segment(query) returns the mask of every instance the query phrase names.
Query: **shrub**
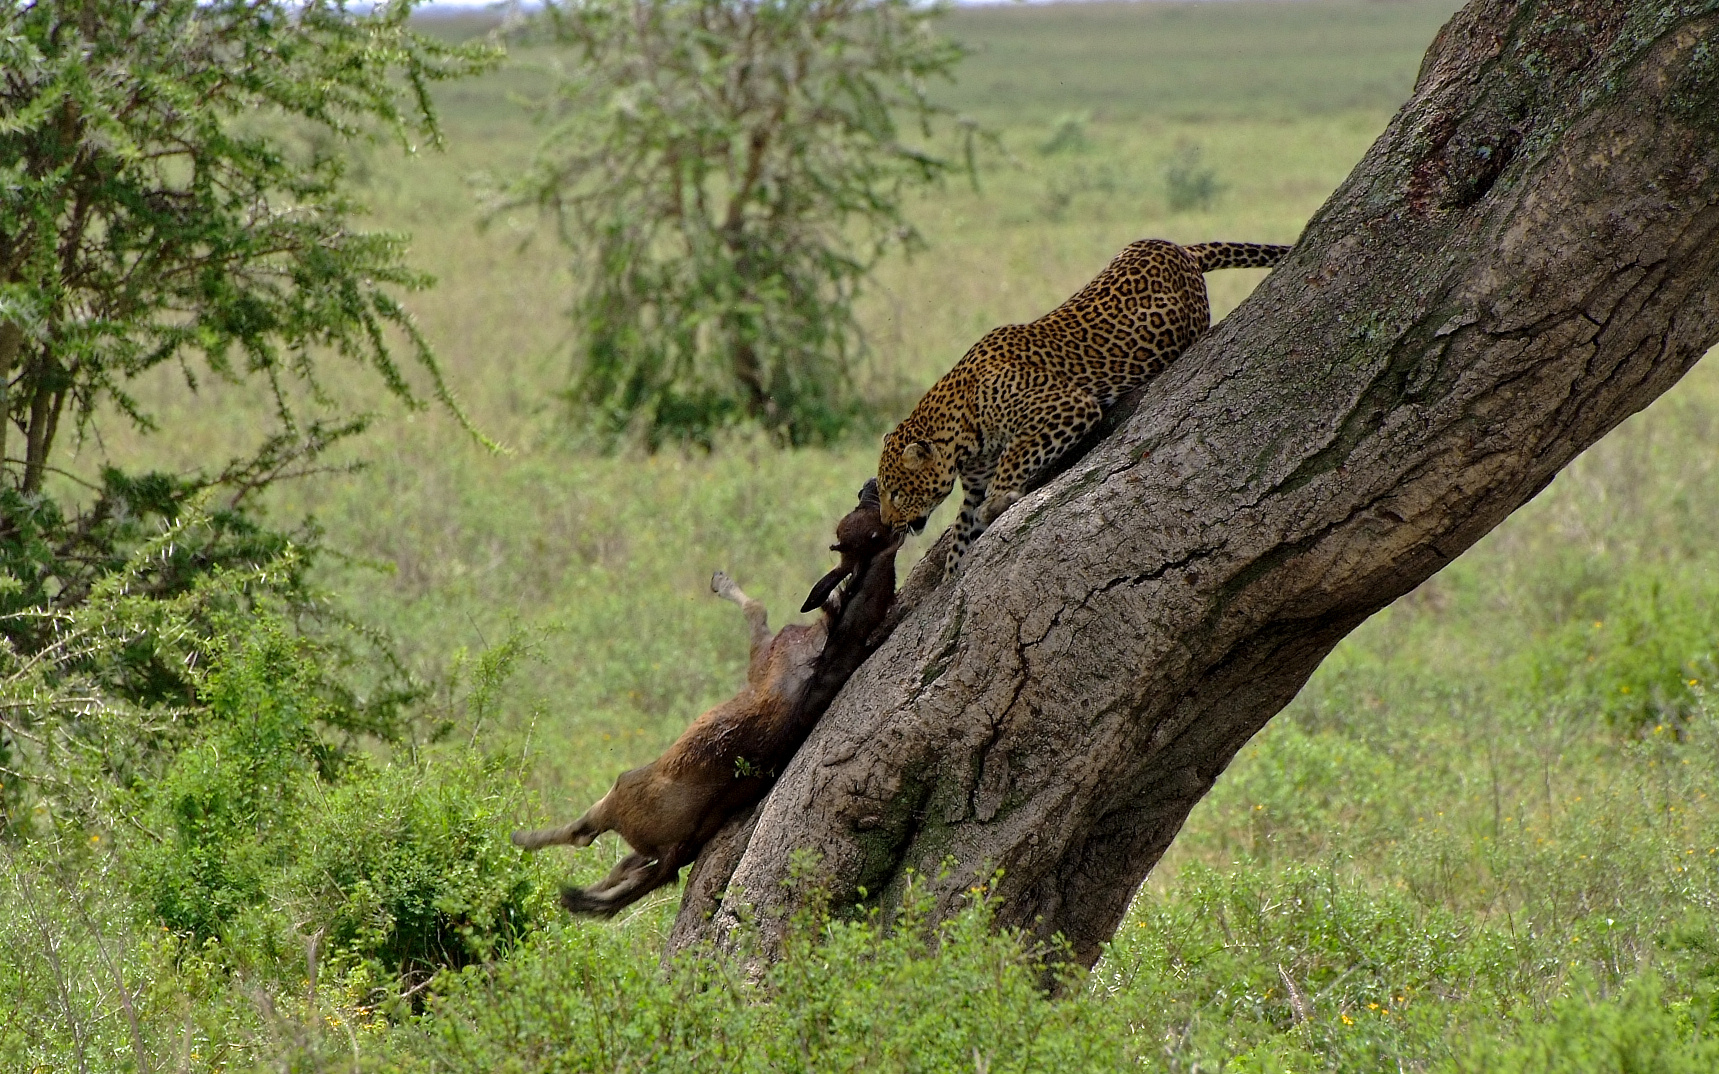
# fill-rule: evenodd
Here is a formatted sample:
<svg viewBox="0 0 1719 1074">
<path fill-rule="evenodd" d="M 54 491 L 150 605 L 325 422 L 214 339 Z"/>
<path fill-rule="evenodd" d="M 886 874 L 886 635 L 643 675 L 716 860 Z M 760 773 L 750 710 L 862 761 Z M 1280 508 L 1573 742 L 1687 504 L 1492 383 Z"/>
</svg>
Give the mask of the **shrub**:
<svg viewBox="0 0 1719 1074">
<path fill-rule="evenodd" d="M 54 1071 L 100 1074 L 245 1069 L 268 1024 L 254 1000 L 255 990 L 233 979 L 219 950 L 138 920 L 107 842 L 72 837 L 58 843 L 46 840 L 21 848 L 0 844 L 0 993 L 6 996 L 4 1017 L 0 1017 L 0 1070 L 25 1074 Z"/>
<path fill-rule="evenodd" d="M 1191 143 L 1180 144 L 1165 171 L 1165 178 L 1168 206 L 1172 212 L 1183 212 L 1195 209 L 1209 209 L 1223 188 L 1217 179 L 1215 171 L 1202 163 L 1203 152 L 1199 146 Z"/>
<path fill-rule="evenodd" d="M 765 980 L 772 1001 L 757 1035 L 764 1044 L 762 1069 L 937 1071 L 952 1070 L 1029 1071 L 1126 1069 L 1125 1034 L 1111 1009 L 1050 996 L 1045 986 L 1052 981 L 1069 991 L 1083 975 L 1055 970 L 1013 930 L 997 931 L 985 888 L 973 888 L 969 906 L 938 924 L 931 924 L 932 901 L 923 889 L 909 885 L 893 918 L 874 915 L 855 921 L 832 920 L 816 906 L 791 927 L 782 957 Z"/>
<path fill-rule="evenodd" d="M 412 764 L 392 764 L 369 770 L 335 787 L 314 789 L 307 800 L 296 854 L 283 886 L 305 933 L 318 933 L 331 970 L 346 978 L 355 990 L 419 985 L 439 968 L 463 966 L 500 956 L 552 913 L 557 914 L 547 859 L 529 859 L 507 839 L 517 804 L 516 784 L 496 765 L 469 759 L 448 759 Z"/>
<path fill-rule="evenodd" d="M 235 724 L 261 696 L 296 695 L 294 719 L 324 735 L 388 737 L 398 729 L 401 707 L 419 691 L 393 664 L 377 659 L 365 691 L 343 682 L 355 635 L 323 629 L 317 641 L 303 636 L 289 618 L 299 595 L 302 562 L 293 550 L 244 570 L 215 569 L 195 575 L 182 592 L 166 595 L 151 590 L 148 576 L 185 545 L 197 545 L 212 522 L 191 515 L 141 545 L 121 569 L 100 577 L 85 600 L 69 609 L 34 606 L 10 616 L 18 630 L 45 639 L 38 650 L 21 649 L 0 635 L 0 732 L 8 759 L 8 799 L 20 805 L 25 798 L 58 818 L 107 830 L 124 825 L 146 797 L 131 793 L 164 774 L 178 754 L 212 735 L 238 733 Z M 336 763 L 338 752 L 319 740 L 303 743 L 321 767 Z M 10 804 L 3 828 L 10 834 L 27 835 L 29 827 Z"/>
<path fill-rule="evenodd" d="M 624 1069 L 758 1071 L 1016 1071 L 1125 1069 L 1124 1033 L 1109 1009 L 1076 999 L 1053 998 L 1041 988 L 1045 967 L 1014 935 L 994 932 L 989 910 L 981 900 L 934 929 L 925 924 L 926 906 L 909 892 L 903 917 L 839 922 L 816 910 L 797 919 L 781 960 L 756 978 L 749 973 L 744 937 L 738 953 L 694 952 L 659 969 L 655 937 L 633 930 L 575 922 L 559 922 L 533 937 L 503 964 L 469 968 L 443 979 L 424 1019 L 396 1038 L 388 1069 L 463 1072 Z"/>
<path fill-rule="evenodd" d="M 138 840 L 132 853 L 138 894 L 164 924 L 203 940 L 215 937 L 236 914 L 262 901 L 269 875 L 293 854 L 304 797 L 319 775 L 329 775 L 337 758 L 317 734 L 329 721 L 331 706 L 321 692 L 321 672 L 310 644 L 289 634 L 283 622 L 265 616 L 220 645 L 203 688 L 208 708 L 201 715 L 201 735 L 174 757 L 163 775 L 137 792 L 144 801 L 143 822 L 160 840 Z"/>
<path fill-rule="evenodd" d="M 1690 1024 L 1687 1014 L 1664 1000 L 1659 982 L 1650 975 L 1634 980 L 1621 996 L 1606 997 L 1578 994 L 1559 999 L 1547 1012 L 1522 1017 L 1502 1038 L 1481 1037 L 1454 1058 L 1447 1069 L 1453 1074 L 1695 1074 L 1719 1069 L 1719 1038 Z"/>
<path fill-rule="evenodd" d="M 652 448 L 669 440 L 709 445 L 716 431 L 739 420 L 755 423 L 779 440 L 796 444 L 831 440 L 862 417 L 850 380 L 862 341 L 854 311 L 858 292 L 877 260 L 894 245 L 918 241 L 904 211 L 904 194 L 939 179 L 953 163 L 903 139 L 902 120 L 921 128 L 944 110 L 930 101 L 927 82 L 949 76 L 962 50 L 931 32 L 938 7 L 905 0 L 590 0 L 546 3 L 537 23 L 572 52 L 570 71 L 542 112 L 553 122 L 529 171 L 514 182 L 503 204 L 535 204 L 551 215 L 579 259 L 573 316 L 580 350 L 571 396 L 611 436 L 637 428 Z"/>
<path fill-rule="evenodd" d="M 226 500 L 191 542 L 169 550 L 138 584 L 159 597 L 182 593 L 199 574 L 277 558 L 287 538 L 261 529 L 245 512 L 256 492 L 281 478 L 307 472 L 330 446 L 365 429 L 366 416 L 342 411 L 317 374 L 330 355 L 370 368 L 390 395 L 409 406 L 423 405 L 394 352 L 402 342 L 432 393 L 458 415 L 439 366 L 396 294 L 430 282 L 405 266 L 402 236 L 361 231 L 341 148 L 377 133 L 439 140 L 427 84 L 474 71 L 492 58 L 483 47 L 444 46 L 407 28 L 412 0 L 376 4 L 359 13 L 343 3 L 221 0 L 86 0 L 0 6 L 0 290 L 0 571 L 14 582 L 0 593 L 0 614 L 28 607 L 74 608 L 165 526 L 172 526 L 210 489 Z M 158 367 L 178 368 L 194 392 L 200 364 L 214 379 L 261 379 L 277 421 L 249 455 L 185 475 L 101 473 L 84 508 L 71 508 L 48 483 L 61 433 L 76 428 L 79 441 L 117 417 L 146 432 L 155 428 L 131 386 Z M 4 617 L 0 633 L 28 653 L 52 643 L 38 619 Z"/>
<path fill-rule="evenodd" d="M 1713 584 L 1699 577 L 1661 577 L 1657 570 L 1630 573 L 1587 594 L 1583 606 L 1531 650 L 1534 685 L 1541 691 L 1561 693 L 1570 703 L 1598 713 L 1621 732 L 1634 735 L 1661 725 L 1680 731 L 1696 711 L 1699 682 L 1713 667 L 1719 619 Z"/>
<path fill-rule="evenodd" d="M 1052 131 L 1048 138 L 1036 148 L 1040 156 L 1050 156 L 1067 152 L 1080 152 L 1090 148 L 1091 143 L 1086 131 L 1091 117 L 1086 113 L 1069 113 L 1060 116 L 1052 123 Z"/>
</svg>

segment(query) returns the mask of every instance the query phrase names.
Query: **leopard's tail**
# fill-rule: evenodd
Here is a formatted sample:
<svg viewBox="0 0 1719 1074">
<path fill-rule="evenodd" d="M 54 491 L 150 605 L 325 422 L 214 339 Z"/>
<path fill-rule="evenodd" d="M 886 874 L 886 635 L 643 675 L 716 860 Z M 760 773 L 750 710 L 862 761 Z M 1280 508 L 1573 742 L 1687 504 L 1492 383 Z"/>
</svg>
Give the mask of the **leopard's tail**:
<svg viewBox="0 0 1719 1074">
<path fill-rule="evenodd" d="M 1200 271 L 1204 273 L 1220 269 L 1273 267 L 1292 250 L 1292 246 L 1234 242 L 1212 242 L 1188 246 L 1184 248 L 1194 259 Z"/>
</svg>

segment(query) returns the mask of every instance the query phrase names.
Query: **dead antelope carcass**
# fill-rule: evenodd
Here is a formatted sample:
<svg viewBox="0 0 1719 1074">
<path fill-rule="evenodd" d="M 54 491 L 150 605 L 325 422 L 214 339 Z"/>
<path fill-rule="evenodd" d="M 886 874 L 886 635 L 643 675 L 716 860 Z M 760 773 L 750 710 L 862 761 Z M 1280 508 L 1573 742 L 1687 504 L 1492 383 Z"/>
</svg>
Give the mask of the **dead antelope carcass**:
<svg viewBox="0 0 1719 1074">
<path fill-rule="evenodd" d="M 763 605 L 745 594 L 724 572 L 712 577 L 712 591 L 742 606 L 752 640 L 746 684 L 736 696 L 702 714 L 659 759 L 622 774 L 604 797 L 577 820 L 559 828 L 514 832 L 513 842 L 530 850 L 559 843 L 585 847 L 604 831 L 617 831 L 633 849 L 601 883 L 587 889 L 563 888 L 561 902 L 570 912 L 609 916 L 658 887 L 671 883 L 731 817 L 760 800 L 851 674 L 882 639 L 874 636 L 890 610 L 895 585 L 894 557 L 900 541 L 879 519 L 875 480 L 861 489 L 859 505 L 838 524 L 835 550 L 841 553 L 840 565 L 816 585 L 803 610 L 820 607 L 823 614 L 815 624 L 787 626 L 772 636 Z"/>
</svg>

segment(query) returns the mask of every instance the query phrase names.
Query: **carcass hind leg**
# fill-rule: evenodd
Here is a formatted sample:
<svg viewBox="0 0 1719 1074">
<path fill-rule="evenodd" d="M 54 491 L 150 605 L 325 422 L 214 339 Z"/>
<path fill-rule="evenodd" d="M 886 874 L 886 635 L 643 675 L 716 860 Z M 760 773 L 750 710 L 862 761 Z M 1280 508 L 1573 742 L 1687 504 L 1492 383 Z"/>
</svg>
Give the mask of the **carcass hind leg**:
<svg viewBox="0 0 1719 1074">
<path fill-rule="evenodd" d="M 564 886 L 561 891 L 561 904 L 569 913 L 608 917 L 660 887 L 677 881 L 680 869 L 690 858 L 690 854 L 678 847 L 653 861 L 636 852 L 621 861 L 601 884 L 585 889 Z"/>
<path fill-rule="evenodd" d="M 772 637 L 767 622 L 767 611 L 762 602 L 750 597 L 723 571 L 716 571 L 711 580 L 711 590 L 724 599 L 732 601 L 740 606 L 748 623 L 752 658 L 756 657 L 762 647 L 766 646 Z"/>
<path fill-rule="evenodd" d="M 530 851 L 549 846 L 558 845 L 588 846 L 601 831 L 591 829 L 584 816 L 572 823 L 554 828 L 535 830 L 519 830 L 511 833 L 511 842 Z"/>
<path fill-rule="evenodd" d="M 575 821 L 560 827 L 536 830 L 519 830 L 512 833 L 511 840 L 514 844 L 526 849 L 533 850 L 554 845 L 588 846 L 596 837 L 609 829 L 605 806 L 611 795 L 606 795 Z"/>
<path fill-rule="evenodd" d="M 599 895 L 620 884 L 631 874 L 647 866 L 654 860 L 652 856 L 634 851 L 619 860 L 606 877 L 602 881 L 583 890 L 589 895 Z"/>
</svg>

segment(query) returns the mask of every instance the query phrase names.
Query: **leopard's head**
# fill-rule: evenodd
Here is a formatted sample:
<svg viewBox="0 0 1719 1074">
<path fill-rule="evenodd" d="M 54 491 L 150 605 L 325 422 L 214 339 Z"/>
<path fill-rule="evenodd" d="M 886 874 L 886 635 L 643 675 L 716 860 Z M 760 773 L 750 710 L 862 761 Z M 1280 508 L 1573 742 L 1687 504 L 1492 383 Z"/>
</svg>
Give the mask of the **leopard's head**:
<svg viewBox="0 0 1719 1074">
<path fill-rule="evenodd" d="M 931 512 L 954 488 L 956 470 L 951 449 L 918 435 L 904 423 L 885 435 L 877 471 L 880 517 L 884 524 L 895 530 L 921 531 Z"/>
</svg>

